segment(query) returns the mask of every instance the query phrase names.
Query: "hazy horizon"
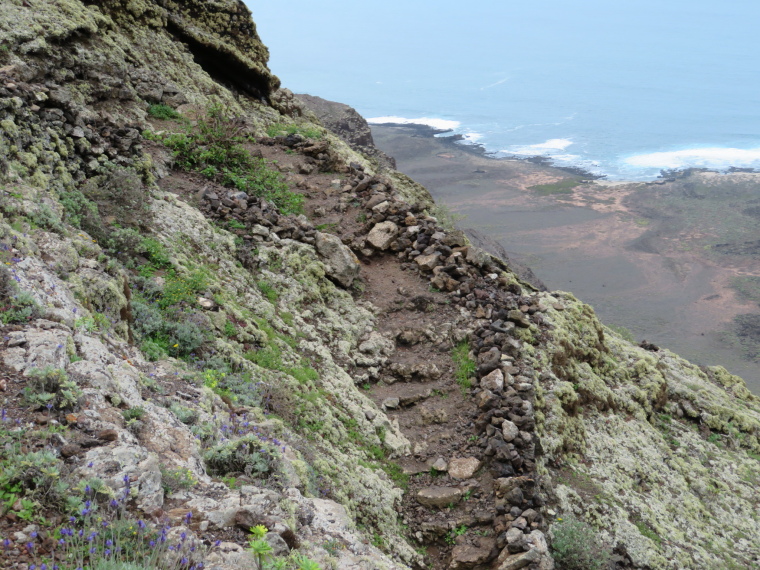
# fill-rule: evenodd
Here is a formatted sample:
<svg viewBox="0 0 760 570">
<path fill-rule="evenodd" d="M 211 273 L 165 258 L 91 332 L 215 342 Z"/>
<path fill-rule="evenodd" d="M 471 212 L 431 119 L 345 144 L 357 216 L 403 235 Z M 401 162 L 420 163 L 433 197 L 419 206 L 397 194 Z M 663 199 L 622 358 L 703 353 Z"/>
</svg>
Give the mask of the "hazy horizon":
<svg viewBox="0 0 760 570">
<path fill-rule="evenodd" d="M 488 2 L 463 6 L 460 2 L 411 3 L 392 0 L 379 6 L 333 0 L 317 4 L 296 0 L 288 4 L 288 14 L 298 14 L 299 18 L 285 17 L 282 6 L 248 1 L 259 33 L 271 52 L 270 67 L 287 88 L 350 104 L 367 118 L 382 116 L 447 120 L 462 134 L 497 154 L 524 156 L 539 154 L 553 157 L 557 164 L 579 166 L 613 178 L 652 179 L 663 168 L 746 166 L 760 168 L 760 118 L 754 111 L 760 101 L 757 86 L 760 68 L 760 45 L 754 41 L 754 24 L 760 15 L 760 4 L 735 1 L 716 4 L 704 0 L 660 2 L 648 0 L 632 5 L 616 5 L 596 0 L 585 0 L 571 5 L 553 0 L 538 5 Z"/>
</svg>

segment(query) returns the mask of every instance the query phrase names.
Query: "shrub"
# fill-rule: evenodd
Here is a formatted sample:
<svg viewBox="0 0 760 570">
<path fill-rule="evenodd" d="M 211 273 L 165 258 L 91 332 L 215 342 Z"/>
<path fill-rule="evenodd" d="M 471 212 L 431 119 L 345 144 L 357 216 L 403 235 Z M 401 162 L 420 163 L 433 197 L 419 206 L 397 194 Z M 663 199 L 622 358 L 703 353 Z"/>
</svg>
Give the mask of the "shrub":
<svg viewBox="0 0 760 570">
<path fill-rule="evenodd" d="M 160 466 L 162 478 L 162 487 L 166 495 L 182 490 L 190 489 L 198 483 L 189 468 L 182 468 L 170 469 Z"/>
<path fill-rule="evenodd" d="M 0 299 L 0 323 L 5 324 L 26 322 L 35 318 L 40 315 L 40 309 L 38 305 L 31 294 L 25 291 L 18 291 L 11 295 L 5 300 Z"/>
<path fill-rule="evenodd" d="M 64 219 L 73 226 L 81 228 L 93 237 L 104 247 L 115 252 L 120 251 L 129 256 L 139 252 L 140 236 L 138 229 L 151 225 L 152 212 L 141 177 L 133 168 L 116 167 L 109 170 L 104 174 L 89 179 L 79 189 L 61 193 L 60 201 L 64 208 Z M 37 215 L 48 226 L 56 221 L 41 213 Z"/>
<path fill-rule="evenodd" d="M 47 204 L 41 204 L 38 209 L 29 213 L 29 218 L 34 225 L 51 230 L 58 233 L 64 233 L 64 227 L 60 219 Z"/>
<path fill-rule="evenodd" d="M 442 203 L 436 203 L 430 210 L 430 214 L 437 219 L 439 225 L 445 229 L 451 231 L 456 230 L 456 224 L 466 218 L 465 215 L 456 213 L 451 210 L 450 207 Z"/>
<path fill-rule="evenodd" d="M 568 518 L 552 525 L 552 551 L 553 557 L 558 566 L 559 570 L 600 570 L 607 567 L 610 556 L 609 550 L 600 542 L 594 530 L 586 523 L 573 518 Z"/>
<path fill-rule="evenodd" d="M 122 411 L 122 414 L 125 420 L 126 421 L 135 420 L 139 420 L 144 416 L 145 412 L 144 408 L 140 407 L 136 407 L 134 408 L 130 408 Z"/>
<path fill-rule="evenodd" d="M 174 402 L 169 405 L 169 410 L 176 416 L 178 420 L 187 425 L 192 425 L 196 423 L 198 419 L 198 415 L 197 411 L 183 406 L 175 402 Z"/>
<path fill-rule="evenodd" d="M 79 190 L 74 190 L 61 193 L 60 197 L 60 201 L 64 209 L 64 219 L 73 226 L 81 228 L 85 225 L 90 227 L 95 226 L 101 223 L 97 205 L 89 199 Z"/>
<path fill-rule="evenodd" d="M 201 292 L 207 287 L 207 280 L 205 275 L 201 271 L 196 271 L 186 276 L 182 276 L 172 271 L 167 277 L 162 294 L 158 301 L 159 308 L 165 309 L 170 306 L 182 303 L 193 304 L 197 293 Z"/>
<path fill-rule="evenodd" d="M 248 434 L 234 441 L 222 443 L 207 449 L 203 454 L 204 461 L 210 474 L 220 476 L 242 473 L 251 478 L 267 478 L 274 470 L 276 459 L 272 445 L 263 441 L 255 434 Z"/>
<path fill-rule="evenodd" d="M 133 227 L 148 226 L 152 219 L 152 213 L 140 175 L 134 169 L 119 167 L 110 170 L 103 175 L 92 178 L 85 183 L 81 190 L 85 197 L 96 205 L 100 219 L 112 220 L 122 227 Z M 105 241 L 110 233 L 112 227 L 91 216 L 87 216 L 82 219 L 82 228 L 101 241 Z"/>
<path fill-rule="evenodd" d="M 148 114 L 152 117 L 163 120 L 172 120 L 180 118 L 182 116 L 176 110 L 169 106 L 164 104 L 152 104 L 148 109 Z"/>
<path fill-rule="evenodd" d="M 277 303 L 279 296 L 277 292 L 274 287 L 265 281 L 262 280 L 257 283 L 259 289 L 264 296 L 272 303 Z"/>
<path fill-rule="evenodd" d="M 24 392 L 24 397 L 30 405 L 41 407 L 65 409 L 72 409 L 76 408 L 82 395 L 81 391 L 75 382 L 69 379 L 65 371 L 51 367 L 47 367 L 43 369 L 34 369 L 29 374 L 29 379 Z"/>
<path fill-rule="evenodd" d="M 171 265 L 166 248 L 160 242 L 153 238 L 144 238 L 141 242 L 140 247 L 142 253 L 145 253 L 151 263 L 160 268 L 170 267 Z"/>
<path fill-rule="evenodd" d="M 223 374 L 218 381 L 217 385 L 213 388 L 216 393 L 227 395 L 237 404 L 241 406 L 252 407 L 261 407 L 264 402 L 263 386 L 261 382 L 253 382 L 252 377 L 250 372 L 232 372 Z"/>
<path fill-rule="evenodd" d="M 147 360 L 153 362 L 166 357 L 167 353 L 160 344 L 150 339 L 145 339 L 140 345 L 140 349 Z"/>
<path fill-rule="evenodd" d="M 133 293 L 131 304 L 133 319 L 133 332 L 143 352 L 149 360 L 155 361 L 167 355 L 178 357 L 185 357 L 201 348 L 210 337 L 209 331 L 211 327 L 207 317 L 191 307 L 195 302 L 197 293 L 206 287 L 206 275 L 199 271 L 192 273 L 188 276 L 180 276 L 171 270 L 168 275 L 163 290 L 153 280 L 143 277 L 135 278 L 134 283 L 141 291 Z"/>
<path fill-rule="evenodd" d="M 195 126 L 189 127 L 186 133 L 173 134 L 158 138 L 168 147 L 174 151 L 177 165 L 181 168 L 198 172 L 222 184 L 268 200 L 274 203 L 283 214 L 302 213 L 304 199 L 302 195 L 290 191 L 282 174 L 270 167 L 265 159 L 252 156 L 241 144 L 244 140 L 242 136 L 243 124 L 240 120 L 227 118 L 221 106 L 211 106 L 206 118 L 199 120 Z"/>
<path fill-rule="evenodd" d="M 0 265 L 0 304 L 7 302 L 16 291 L 16 284 L 10 270 L 4 265 Z"/>
<path fill-rule="evenodd" d="M 109 249 L 123 257 L 131 258 L 140 252 L 143 242 L 143 238 L 139 231 L 133 228 L 127 228 L 115 227 L 109 236 L 108 241 L 105 245 Z"/>
<path fill-rule="evenodd" d="M 273 138 L 279 136 L 293 134 L 299 134 L 310 139 L 322 139 L 323 133 L 316 128 L 310 127 L 304 127 L 294 124 L 284 124 L 278 123 L 269 126 L 267 129 L 267 135 Z"/>
</svg>

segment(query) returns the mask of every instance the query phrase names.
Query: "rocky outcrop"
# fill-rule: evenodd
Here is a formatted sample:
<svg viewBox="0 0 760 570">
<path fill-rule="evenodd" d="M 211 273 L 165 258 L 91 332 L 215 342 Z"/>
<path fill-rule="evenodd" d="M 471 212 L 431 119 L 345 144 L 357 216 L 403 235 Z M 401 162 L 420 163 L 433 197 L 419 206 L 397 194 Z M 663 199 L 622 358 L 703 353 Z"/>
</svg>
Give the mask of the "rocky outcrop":
<svg viewBox="0 0 760 570">
<path fill-rule="evenodd" d="M 376 159 L 382 167 L 395 169 L 396 165 L 394 159 L 384 153 L 375 146 L 370 128 L 366 120 L 353 108 L 345 104 L 326 100 L 314 95 L 304 94 L 295 94 L 296 98 L 304 107 L 310 111 L 329 129 L 354 149 Z"/>
</svg>

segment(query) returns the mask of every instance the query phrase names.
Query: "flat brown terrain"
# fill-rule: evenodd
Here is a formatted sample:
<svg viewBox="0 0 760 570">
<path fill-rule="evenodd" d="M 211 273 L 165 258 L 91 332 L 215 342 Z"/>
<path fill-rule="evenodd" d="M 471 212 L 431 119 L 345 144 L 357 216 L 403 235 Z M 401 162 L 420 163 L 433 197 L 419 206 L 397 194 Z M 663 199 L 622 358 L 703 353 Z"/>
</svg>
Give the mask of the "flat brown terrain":
<svg viewBox="0 0 760 570">
<path fill-rule="evenodd" d="M 525 160 L 493 159 L 444 138 L 433 138 L 427 130 L 411 127 L 372 126 L 376 146 L 396 159 L 399 169 L 427 187 L 436 200 L 465 217 L 459 225 L 475 228 L 499 242 L 506 250 L 531 267 L 550 289 L 570 291 L 593 306 L 606 324 L 629 329 L 637 340 L 647 339 L 702 365 L 721 365 L 744 378 L 753 392 L 760 394 L 759 349 L 753 318 L 760 313 L 755 289 L 760 281 L 760 247 L 756 242 L 759 234 L 760 174 L 741 172 L 730 173 L 688 172 L 651 183 L 616 183 L 586 180 L 582 174 Z M 744 287 L 737 287 L 737 279 L 743 279 Z"/>
</svg>

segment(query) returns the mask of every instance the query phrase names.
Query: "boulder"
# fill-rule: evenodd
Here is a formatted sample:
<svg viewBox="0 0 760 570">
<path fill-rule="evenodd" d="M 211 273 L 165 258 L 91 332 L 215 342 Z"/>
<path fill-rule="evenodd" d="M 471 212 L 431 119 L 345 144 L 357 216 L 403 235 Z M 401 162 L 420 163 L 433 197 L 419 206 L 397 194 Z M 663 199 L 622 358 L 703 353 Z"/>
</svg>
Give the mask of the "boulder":
<svg viewBox="0 0 760 570">
<path fill-rule="evenodd" d="M 532 549 L 524 553 L 511 555 L 506 548 L 499 557 L 500 566 L 498 566 L 498 570 L 518 570 L 534 562 L 536 562 L 541 558 L 541 554 L 536 549 Z M 502 556 L 506 553 L 506 556 Z"/>
<path fill-rule="evenodd" d="M 415 262 L 423 269 L 431 271 L 440 264 L 439 259 L 440 256 L 436 253 L 434 253 L 427 255 L 420 255 L 415 258 Z"/>
<path fill-rule="evenodd" d="M 519 428 L 513 422 L 508 420 L 504 420 L 502 424 L 502 431 L 505 442 L 510 442 L 514 440 L 519 434 Z"/>
<path fill-rule="evenodd" d="M 481 461 L 473 457 L 451 459 L 450 463 L 449 461 L 448 470 L 450 476 L 455 479 L 463 480 L 472 478 L 481 465 Z"/>
<path fill-rule="evenodd" d="M 451 556 L 451 561 L 449 566 L 449 570 L 464 570 L 469 569 L 487 562 L 491 552 L 491 546 L 487 544 L 484 546 L 477 546 L 466 544 L 462 544 L 454 547 Z"/>
<path fill-rule="evenodd" d="M 459 488 L 437 486 L 434 486 L 421 489 L 416 496 L 418 502 L 423 505 L 429 507 L 434 507 L 443 508 L 449 505 L 458 503 L 462 496 L 462 492 Z"/>
<path fill-rule="evenodd" d="M 482 378 L 481 379 L 480 384 L 482 388 L 492 391 L 499 391 L 503 390 L 504 384 L 504 375 L 502 371 L 497 368 L 492 371 Z"/>
<path fill-rule="evenodd" d="M 398 226 L 395 223 L 388 221 L 377 223 L 368 234 L 367 240 L 374 248 L 382 250 L 386 250 L 397 236 L 399 232 Z"/>
<path fill-rule="evenodd" d="M 522 487 L 528 489 L 532 488 L 535 484 L 535 481 L 528 477 L 521 476 L 519 477 L 509 477 L 499 478 L 494 481 L 494 486 L 497 496 L 503 496 L 508 493 L 513 489 L 517 487 Z"/>
<path fill-rule="evenodd" d="M 360 262 L 348 246 L 344 245 L 337 236 L 320 232 L 316 232 L 315 237 L 315 244 L 317 251 L 324 260 L 327 270 L 327 275 L 335 280 L 345 287 L 349 287 L 358 275 L 360 270 Z"/>
</svg>

